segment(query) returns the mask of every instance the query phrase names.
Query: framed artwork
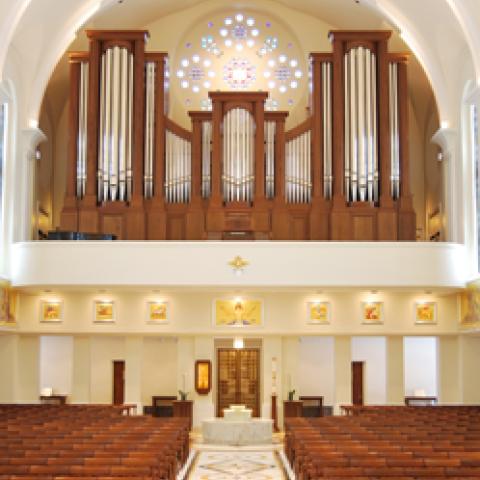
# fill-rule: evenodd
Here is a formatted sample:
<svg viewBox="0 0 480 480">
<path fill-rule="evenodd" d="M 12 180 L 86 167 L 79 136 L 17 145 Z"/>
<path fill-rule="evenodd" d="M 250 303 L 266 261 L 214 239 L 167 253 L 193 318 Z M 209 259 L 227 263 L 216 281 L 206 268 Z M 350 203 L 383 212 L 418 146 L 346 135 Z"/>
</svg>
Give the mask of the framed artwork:
<svg viewBox="0 0 480 480">
<path fill-rule="evenodd" d="M 331 307 L 329 302 L 307 302 L 307 323 L 312 324 L 330 324 Z"/>
<path fill-rule="evenodd" d="M 40 321 L 46 323 L 57 322 L 61 322 L 63 319 L 63 302 L 59 301 L 41 301 L 41 314 Z"/>
<path fill-rule="evenodd" d="M 211 388 L 211 377 L 212 379 L 211 370 L 211 360 L 197 360 L 195 363 L 195 388 L 196 392 L 200 395 L 206 395 L 210 392 Z"/>
<path fill-rule="evenodd" d="M 466 290 L 461 293 L 461 323 L 462 327 L 472 328 L 476 328 L 480 326 L 480 286 L 478 282 L 473 282 L 468 284 Z"/>
<path fill-rule="evenodd" d="M 218 299 L 214 301 L 214 322 L 215 326 L 230 326 L 234 327 L 249 326 L 258 326 L 262 325 L 263 315 L 263 303 L 261 300 L 247 299 L 236 299 L 220 300 Z"/>
<path fill-rule="evenodd" d="M 147 304 L 147 323 L 156 324 L 163 324 L 168 323 L 168 302 L 150 301 Z"/>
<path fill-rule="evenodd" d="M 362 302 L 362 323 L 367 324 L 383 324 L 384 320 L 383 309 L 383 302 Z"/>
<path fill-rule="evenodd" d="M 16 326 L 16 313 L 17 297 L 17 293 L 11 286 L 10 282 L 0 279 L 0 326 Z"/>
<path fill-rule="evenodd" d="M 114 301 L 95 301 L 94 309 L 94 322 L 99 323 L 110 323 L 114 322 Z"/>
<path fill-rule="evenodd" d="M 415 324 L 437 324 L 436 311 L 436 302 L 415 302 Z"/>
</svg>

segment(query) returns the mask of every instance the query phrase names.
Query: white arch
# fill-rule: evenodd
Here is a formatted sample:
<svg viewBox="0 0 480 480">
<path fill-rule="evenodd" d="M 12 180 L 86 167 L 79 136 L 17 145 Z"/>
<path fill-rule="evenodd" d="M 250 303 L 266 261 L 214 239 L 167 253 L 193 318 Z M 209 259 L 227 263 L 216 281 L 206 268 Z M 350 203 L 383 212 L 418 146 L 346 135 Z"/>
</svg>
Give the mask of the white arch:
<svg viewBox="0 0 480 480">
<path fill-rule="evenodd" d="M 4 19 L 0 24 L 0 81 L 2 80 L 5 61 L 10 44 L 16 29 L 21 19 L 32 0 L 10 0 L 9 10 L 2 15 Z"/>
<path fill-rule="evenodd" d="M 422 65 L 431 83 L 437 102 L 443 127 L 448 127 L 454 120 L 454 110 L 446 86 L 439 59 L 429 46 L 428 39 L 423 36 L 419 28 L 396 6 L 392 0 L 365 0 L 372 8 L 378 11 L 401 31 L 401 36 L 417 57 Z M 32 83 L 33 87 L 27 108 L 30 124 L 34 124 L 38 119 L 39 112 L 45 89 L 51 74 L 57 62 L 72 40 L 77 30 L 100 9 L 108 6 L 116 0 L 79 0 L 80 6 L 69 18 L 53 43 L 55 47 L 48 52 L 47 57 L 42 59 L 42 66 Z M 468 16 L 468 8 L 453 9 L 459 5 L 458 0 L 444 0 L 454 11 L 456 17 L 464 31 L 464 39 L 472 52 L 476 52 L 475 45 L 478 35 L 472 35 L 471 22 L 465 21 Z M 16 27 L 32 0 L 16 0 L 21 5 L 16 10 Z M 480 62 L 473 54 L 473 60 L 476 67 Z M 10 40 L 14 33 L 9 33 Z M 3 67 L 0 57 L 0 67 Z"/>
</svg>

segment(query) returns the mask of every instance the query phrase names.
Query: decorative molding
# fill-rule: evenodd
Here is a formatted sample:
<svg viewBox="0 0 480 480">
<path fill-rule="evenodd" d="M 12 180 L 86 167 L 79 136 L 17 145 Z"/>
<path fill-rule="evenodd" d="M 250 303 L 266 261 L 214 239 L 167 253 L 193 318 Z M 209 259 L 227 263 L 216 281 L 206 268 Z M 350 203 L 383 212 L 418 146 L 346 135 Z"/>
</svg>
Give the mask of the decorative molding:
<svg viewBox="0 0 480 480">
<path fill-rule="evenodd" d="M 22 130 L 22 136 L 24 147 L 25 156 L 29 160 L 35 160 L 35 151 L 39 144 L 46 141 L 47 137 L 42 130 L 37 127 L 30 127 Z"/>
<path fill-rule="evenodd" d="M 456 145 L 457 135 L 457 131 L 453 129 L 449 128 L 441 127 L 435 133 L 432 137 L 431 141 L 439 146 L 442 150 L 443 160 L 450 160 L 454 155 Z"/>
</svg>

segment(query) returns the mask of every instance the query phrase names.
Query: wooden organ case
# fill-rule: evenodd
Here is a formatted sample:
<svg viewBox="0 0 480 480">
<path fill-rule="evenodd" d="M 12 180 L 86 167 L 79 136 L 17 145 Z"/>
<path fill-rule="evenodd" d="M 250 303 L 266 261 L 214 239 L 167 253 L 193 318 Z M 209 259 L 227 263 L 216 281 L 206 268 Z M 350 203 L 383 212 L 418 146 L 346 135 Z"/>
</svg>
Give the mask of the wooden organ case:
<svg viewBox="0 0 480 480">
<path fill-rule="evenodd" d="M 264 110 L 268 92 L 209 92 L 213 111 L 190 111 L 191 131 L 184 129 L 167 117 L 165 80 L 168 57 L 166 53 L 145 52 L 146 31 L 86 31 L 91 45 L 88 53 L 71 53 L 70 132 L 66 195 L 61 220 L 61 229 L 97 233 L 115 234 L 120 239 L 183 240 L 237 238 L 283 240 L 415 240 L 415 222 L 409 178 L 407 54 L 388 53 L 389 31 L 334 31 L 330 33 L 333 53 L 311 53 L 310 58 L 311 97 L 308 119 L 294 128 L 285 132 L 286 112 Z"/>
</svg>

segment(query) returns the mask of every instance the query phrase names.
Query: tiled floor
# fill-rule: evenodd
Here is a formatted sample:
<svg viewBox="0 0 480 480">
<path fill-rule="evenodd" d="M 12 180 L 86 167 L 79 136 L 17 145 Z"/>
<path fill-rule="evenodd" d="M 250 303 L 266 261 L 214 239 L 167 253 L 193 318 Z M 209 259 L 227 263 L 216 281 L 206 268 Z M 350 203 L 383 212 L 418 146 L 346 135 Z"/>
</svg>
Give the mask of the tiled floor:
<svg viewBox="0 0 480 480">
<path fill-rule="evenodd" d="M 191 480 L 284 480 L 285 478 L 275 449 L 248 447 L 240 448 L 230 448 L 222 447 L 215 449 L 213 447 L 199 450 L 188 479 Z"/>
</svg>

